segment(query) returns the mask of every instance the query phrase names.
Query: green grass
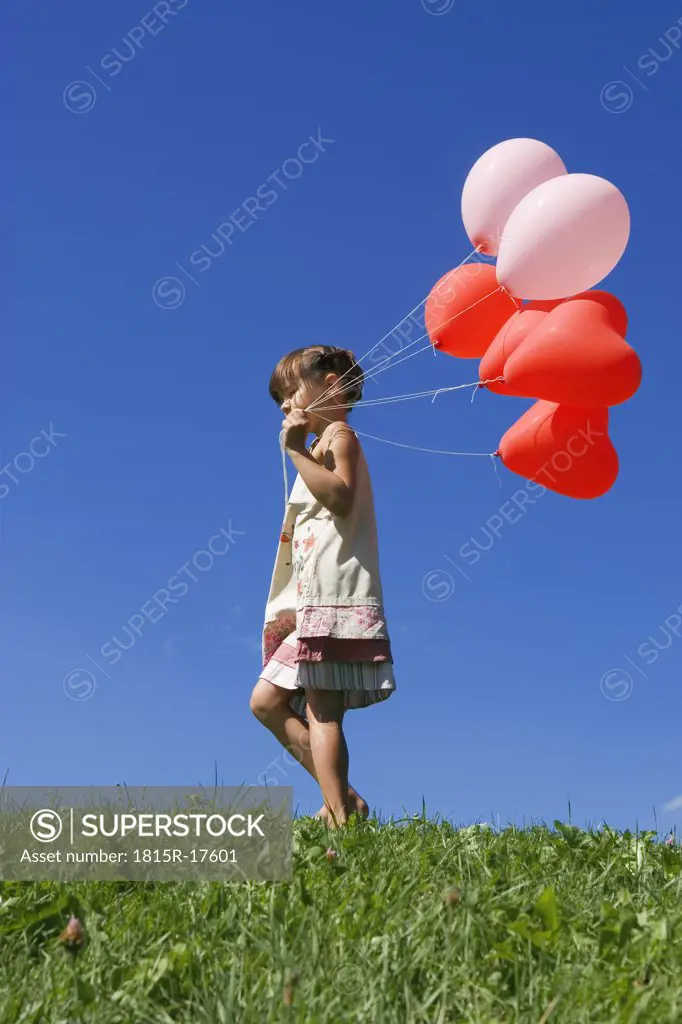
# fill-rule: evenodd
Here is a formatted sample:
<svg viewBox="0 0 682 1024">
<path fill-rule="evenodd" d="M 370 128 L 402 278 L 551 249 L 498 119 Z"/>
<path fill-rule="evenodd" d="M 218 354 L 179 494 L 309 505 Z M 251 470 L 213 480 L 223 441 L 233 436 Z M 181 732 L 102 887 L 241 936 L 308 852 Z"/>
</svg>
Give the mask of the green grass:
<svg viewBox="0 0 682 1024">
<path fill-rule="evenodd" d="M 586 831 L 560 824 L 494 831 L 484 826 L 461 827 L 417 817 L 401 823 L 356 822 L 340 833 L 327 833 L 319 822 L 306 818 L 295 821 L 295 880 L 290 883 L 0 883 L 0 1022 L 94 1022 L 98 1024 L 171 1022 L 235 1024 L 374 1022 L 383 1024 L 529 1022 L 682 1022 L 682 851 L 658 842 L 654 833 L 616 833 L 606 828 Z M 81 951 L 72 955 L 58 938 L 71 912 L 82 920 L 88 941 Z M 325 856 L 328 845 L 338 850 L 335 860 Z"/>
</svg>

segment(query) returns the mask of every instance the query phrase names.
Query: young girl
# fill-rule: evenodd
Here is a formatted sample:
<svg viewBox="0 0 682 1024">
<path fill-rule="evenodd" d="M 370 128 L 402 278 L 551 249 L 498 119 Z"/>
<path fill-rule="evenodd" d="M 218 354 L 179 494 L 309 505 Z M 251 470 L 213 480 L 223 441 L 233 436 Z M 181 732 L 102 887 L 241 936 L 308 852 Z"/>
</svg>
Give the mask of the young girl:
<svg viewBox="0 0 682 1024">
<path fill-rule="evenodd" d="M 332 829 L 347 822 L 350 813 L 369 814 L 369 807 L 348 781 L 348 752 L 342 726 L 346 709 L 365 707 L 386 699 L 396 689 L 389 636 L 384 612 L 373 496 L 368 468 L 356 435 L 347 423 L 348 407 L 362 397 L 363 374 L 350 351 L 328 345 L 295 349 L 280 360 L 272 374 L 268 390 L 285 415 L 281 440 L 298 473 L 288 500 L 267 603 L 263 636 L 263 669 L 251 697 L 251 710 L 319 783 L 325 803 L 318 814 Z M 311 431 L 317 438 L 306 451 L 306 438 Z"/>
</svg>

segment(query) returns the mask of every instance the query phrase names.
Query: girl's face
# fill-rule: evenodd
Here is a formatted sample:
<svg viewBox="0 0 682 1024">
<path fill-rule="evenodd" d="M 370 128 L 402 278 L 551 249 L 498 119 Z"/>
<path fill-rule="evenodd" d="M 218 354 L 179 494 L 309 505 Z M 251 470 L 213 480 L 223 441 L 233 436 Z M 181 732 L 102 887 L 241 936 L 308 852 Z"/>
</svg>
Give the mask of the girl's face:
<svg viewBox="0 0 682 1024">
<path fill-rule="evenodd" d="M 325 395 L 338 379 L 337 374 L 327 374 L 323 380 L 300 379 L 297 386 L 293 386 L 284 398 L 281 407 L 283 413 L 287 415 L 294 409 L 306 410 L 312 404 Z M 314 410 L 307 413 L 311 431 L 319 435 L 328 424 L 330 417 L 326 419 L 321 415 L 317 416 Z M 325 415 L 329 414 L 326 406 L 339 404 L 339 398 L 331 395 L 319 403 Z"/>
</svg>

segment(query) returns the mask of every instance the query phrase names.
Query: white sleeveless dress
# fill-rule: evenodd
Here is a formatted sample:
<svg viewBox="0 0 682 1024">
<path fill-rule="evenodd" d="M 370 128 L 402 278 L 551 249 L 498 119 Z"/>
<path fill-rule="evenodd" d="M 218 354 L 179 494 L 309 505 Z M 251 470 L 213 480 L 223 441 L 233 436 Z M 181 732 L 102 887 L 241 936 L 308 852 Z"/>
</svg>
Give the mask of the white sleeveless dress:
<svg viewBox="0 0 682 1024">
<path fill-rule="evenodd" d="M 306 689 L 344 690 L 346 709 L 370 706 L 387 698 L 396 688 L 380 575 L 375 510 L 369 473 L 363 451 L 359 446 L 355 493 L 352 509 L 345 518 L 335 516 L 314 497 L 298 473 L 289 496 L 267 600 L 263 633 L 263 667 L 260 677 L 293 692 L 289 704 L 300 717 L 305 717 Z M 320 655 L 310 652 L 325 645 L 337 653 L 333 659 L 312 660 Z M 330 440 L 337 423 L 327 427 L 322 437 Z"/>
</svg>

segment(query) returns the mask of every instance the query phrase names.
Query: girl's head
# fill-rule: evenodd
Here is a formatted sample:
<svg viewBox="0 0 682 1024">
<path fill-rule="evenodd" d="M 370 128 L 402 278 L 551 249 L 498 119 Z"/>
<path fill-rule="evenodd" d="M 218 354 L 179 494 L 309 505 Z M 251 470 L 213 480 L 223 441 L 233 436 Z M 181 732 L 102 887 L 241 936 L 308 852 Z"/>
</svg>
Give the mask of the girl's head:
<svg viewBox="0 0 682 1024">
<path fill-rule="evenodd" d="M 351 351 L 337 347 L 317 345 L 294 350 L 280 359 L 271 376 L 269 384 L 269 394 L 286 415 L 294 408 L 307 409 L 312 403 L 318 403 L 319 416 L 314 409 L 308 413 L 311 430 L 319 435 L 330 421 L 345 420 L 350 406 L 361 399 L 364 376 L 362 369 L 355 364 L 355 356 Z"/>
</svg>

